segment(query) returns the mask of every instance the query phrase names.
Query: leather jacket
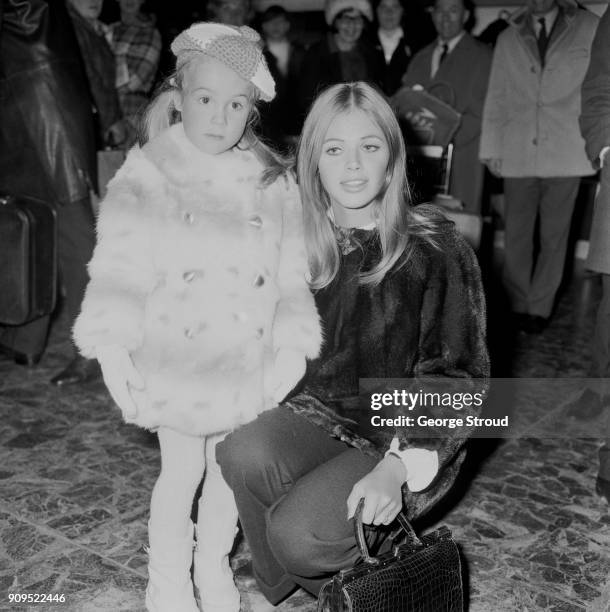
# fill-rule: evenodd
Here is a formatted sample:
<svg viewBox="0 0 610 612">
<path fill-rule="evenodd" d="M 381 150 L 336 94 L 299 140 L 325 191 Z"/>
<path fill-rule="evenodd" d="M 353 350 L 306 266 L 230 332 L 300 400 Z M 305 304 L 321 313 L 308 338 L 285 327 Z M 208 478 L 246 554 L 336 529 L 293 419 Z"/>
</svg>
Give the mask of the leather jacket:
<svg viewBox="0 0 610 612">
<path fill-rule="evenodd" d="M 0 191 L 41 198 L 57 206 L 88 197 L 90 187 L 96 187 L 96 161 L 93 112 L 88 83 L 74 31 L 64 1 L 28 0 L 4 0 L 0 4 L 0 137 Z"/>
</svg>

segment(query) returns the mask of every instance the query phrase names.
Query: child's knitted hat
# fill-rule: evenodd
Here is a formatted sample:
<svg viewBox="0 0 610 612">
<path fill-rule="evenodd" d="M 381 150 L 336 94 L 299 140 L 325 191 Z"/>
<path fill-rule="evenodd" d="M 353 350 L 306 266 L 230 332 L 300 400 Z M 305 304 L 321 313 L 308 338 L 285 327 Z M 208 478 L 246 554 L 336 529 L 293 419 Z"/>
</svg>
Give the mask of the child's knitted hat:
<svg viewBox="0 0 610 612">
<path fill-rule="evenodd" d="M 194 54 L 202 53 L 221 62 L 236 72 L 239 76 L 255 85 L 264 101 L 271 101 L 275 96 L 275 83 L 264 58 L 261 47 L 259 34 L 247 26 L 236 27 L 217 23 L 201 22 L 192 25 L 177 36 L 171 44 L 171 50 L 177 58 L 178 68 L 192 58 Z"/>
<path fill-rule="evenodd" d="M 370 2 L 367 0 L 326 0 L 325 7 L 325 19 L 328 26 L 332 25 L 338 14 L 345 10 L 358 10 L 369 22 L 373 22 L 373 11 Z"/>
</svg>

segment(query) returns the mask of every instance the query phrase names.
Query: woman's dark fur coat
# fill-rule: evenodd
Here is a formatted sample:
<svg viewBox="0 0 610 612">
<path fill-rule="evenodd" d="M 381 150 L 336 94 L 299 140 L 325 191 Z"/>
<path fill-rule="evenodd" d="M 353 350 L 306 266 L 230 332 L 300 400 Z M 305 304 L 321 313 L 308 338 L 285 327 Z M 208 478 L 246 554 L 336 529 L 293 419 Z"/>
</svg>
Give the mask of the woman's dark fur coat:
<svg viewBox="0 0 610 612">
<path fill-rule="evenodd" d="M 374 428 L 370 426 L 371 408 L 358 402 L 359 378 L 413 378 L 413 391 L 421 388 L 416 379 L 435 377 L 458 379 L 453 389 L 445 384 L 443 391 L 477 392 L 486 390 L 489 365 L 485 334 L 485 304 L 479 269 L 474 253 L 454 229 L 447 229 L 435 239 L 437 247 L 422 238 L 415 238 L 413 255 L 403 266 L 396 265 L 377 287 L 358 284 L 358 274 L 376 260 L 380 252 L 377 235 L 374 231 L 355 230 L 351 239 L 358 246 L 343 257 L 339 273 L 332 284 L 317 293 L 316 301 L 323 324 L 325 340 L 321 356 L 310 364 L 303 387 L 284 404 L 335 436 L 365 452 L 380 456 L 387 450 L 393 438 L 397 436 L 401 450 L 412 447 L 438 450 L 439 472 L 430 486 L 422 492 L 414 493 L 403 487 L 406 512 L 412 518 L 422 515 L 444 495 L 454 483 L 465 454 L 463 443 L 471 431 L 458 427 L 442 437 L 421 437 L 426 434 L 411 427 Z M 425 411 L 431 417 L 464 417 L 478 414 L 481 408 L 464 408 L 458 413 L 450 406 Z M 418 415 L 406 409 L 392 408 L 395 412 L 383 416 Z"/>
</svg>

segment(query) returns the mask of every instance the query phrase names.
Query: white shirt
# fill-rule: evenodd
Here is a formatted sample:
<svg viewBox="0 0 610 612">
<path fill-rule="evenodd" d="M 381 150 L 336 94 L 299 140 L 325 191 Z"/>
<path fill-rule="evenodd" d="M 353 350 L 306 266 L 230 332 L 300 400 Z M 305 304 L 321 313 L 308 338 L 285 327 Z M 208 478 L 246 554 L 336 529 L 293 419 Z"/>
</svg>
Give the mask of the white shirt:
<svg viewBox="0 0 610 612">
<path fill-rule="evenodd" d="M 437 475 L 439 467 L 438 451 L 434 450 L 430 450 L 421 448 L 409 448 L 403 451 L 398 450 L 399 446 L 398 438 L 394 438 L 391 443 L 390 447 L 386 454 L 396 454 L 401 458 L 407 472 L 406 481 L 408 489 L 412 492 L 418 492 L 427 488 Z"/>
<path fill-rule="evenodd" d="M 558 14 L 559 10 L 556 4 L 551 10 L 546 13 L 542 15 L 531 15 L 532 22 L 536 38 L 538 38 L 540 33 L 541 28 L 541 24 L 539 23 L 539 19 L 544 18 L 547 37 L 550 36 L 553 26 Z"/>
<path fill-rule="evenodd" d="M 392 56 L 404 34 L 402 27 L 399 26 L 398 28 L 390 32 L 380 29 L 378 31 L 378 37 L 382 47 L 386 64 L 390 63 Z"/>
<path fill-rule="evenodd" d="M 440 39 L 437 40 L 437 44 L 434 50 L 432 55 L 431 68 L 431 77 L 434 77 L 439 68 L 440 62 L 440 58 L 442 54 L 444 45 L 447 45 L 448 51 L 447 55 L 451 53 L 464 35 L 466 31 L 462 30 L 458 35 L 448 41 L 444 41 Z"/>
</svg>

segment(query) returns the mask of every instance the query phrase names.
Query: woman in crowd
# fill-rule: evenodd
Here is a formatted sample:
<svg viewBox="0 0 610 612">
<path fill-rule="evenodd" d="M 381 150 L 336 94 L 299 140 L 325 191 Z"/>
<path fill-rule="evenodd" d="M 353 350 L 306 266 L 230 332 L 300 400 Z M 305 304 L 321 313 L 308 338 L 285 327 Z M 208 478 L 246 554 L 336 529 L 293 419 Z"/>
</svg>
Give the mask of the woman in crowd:
<svg viewBox="0 0 610 612">
<path fill-rule="evenodd" d="M 405 165 L 405 149 L 397 119 L 381 95 L 365 82 L 337 84 L 320 95 L 306 119 L 298 150 L 298 171 L 311 276 L 325 339 L 320 357 L 310 362 L 303 383 L 285 402 L 228 435 L 215 449 L 225 479 L 234 492 L 242 526 L 252 553 L 254 574 L 264 595 L 275 604 L 300 585 L 315 595 L 330 576 L 352 564 L 359 556 L 350 520 L 360 499 L 364 498 L 363 522 L 369 525 L 368 540 L 374 552 L 388 539 L 388 526 L 402 508 L 412 520 L 424 514 L 444 496 L 455 481 L 465 454 L 464 441 L 470 429 L 422 430 L 406 426 L 373 426 L 371 409 L 359 402 L 359 378 L 411 378 L 414 390 L 424 386 L 423 377 L 443 378 L 446 390 L 479 391 L 485 389 L 489 366 L 485 335 L 485 306 L 478 265 L 471 249 L 444 218 L 430 208 L 410 208 Z M 433 417 L 456 417 L 451 406 L 431 406 L 424 412 Z M 387 417 L 412 415 L 406 407 L 396 406 L 375 413 Z M 476 415 L 481 408 L 465 406 L 459 416 Z"/>
<path fill-rule="evenodd" d="M 309 48 L 304 58 L 301 72 L 299 94 L 302 118 L 316 95 L 327 86 L 337 83 L 362 80 L 380 85 L 383 72 L 383 63 L 379 54 L 375 50 L 365 32 L 373 20 L 373 12 L 369 0 L 326 0 L 325 9 L 325 20 L 330 30 L 326 36 Z"/>
</svg>

